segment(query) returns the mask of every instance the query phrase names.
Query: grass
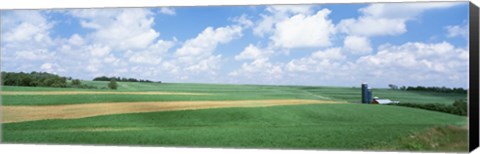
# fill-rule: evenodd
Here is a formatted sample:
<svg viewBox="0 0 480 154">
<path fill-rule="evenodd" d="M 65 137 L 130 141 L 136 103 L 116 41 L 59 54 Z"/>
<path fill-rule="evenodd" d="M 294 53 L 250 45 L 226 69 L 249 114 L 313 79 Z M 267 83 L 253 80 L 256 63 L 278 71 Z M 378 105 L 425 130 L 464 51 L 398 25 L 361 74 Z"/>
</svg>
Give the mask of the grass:
<svg viewBox="0 0 480 154">
<path fill-rule="evenodd" d="M 126 101 L 130 102 L 147 101 L 174 101 L 197 100 L 243 100 L 280 99 L 301 99 L 330 100 L 347 101 L 353 103 L 359 103 L 361 97 L 359 88 L 343 87 L 284 86 L 256 85 L 236 85 L 214 84 L 192 84 L 170 83 L 149 83 L 127 82 L 118 82 L 119 89 L 115 91 L 149 91 L 182 92 L 209 93 L 215 95 L 205 96 L 165 95 L 114 95 L 102 94 L 80 95 L 6 95 L 2 96 L 3 105 L 46 105 L 69 104 L 87 103 L 108 102 L 121 102 Z M 445 94 L 429 92 L 414 92 L 385 89 L 374 89 L 374 96 L 396 100 L 406 103 L 433 103 L 452 104 L 455 100 L 468 97 L 464 94 Z M 7 91 L 114 91 L 112 90 L 92 90 L 86 89 L 64 88 L 23 87 L 2 86 L 2 90 Z M 81 81 L 85 84 L 94 85 L 98 87 L 109 83 L 105 81 Z"/>
<path fill-rule="evenodd" d="M 437 126 L 428 128 L 418 132 L 412 133 L 411 135 L 402 137 L 394 142 L 397 144 L 391 144 L 387 145 L 381 144 L 371 148 L 374 149 L 386 150 L 395 151 L 416 151 L 420 150 L 425 151 L 434 151 L 455 152 L 464 151 L 465 153 L 468 148 L 468 131 L 465 127 L 451 126 Z"/>
<path fill-rule="evenodd" d="M 305 105 L 250 108 L 230 108 L 164 112 L 111 115 L 69 120 L 45 120 L 29 122 L 3 124 L 3 142 L 14 143 L 41 143 L 74 144 L 130 145 L 149 145 L 203 147 L 232 147 L 314 149 L 381 149 L 375 147 L 379 142 L 393 147 L 394 141 L 419 131 L 435 126 L 456 125 L 460 126 L 466 123 L 465 117 L 416 109 L 392 106 L 351 104 L 322 104 L 318 105 Z"/>
<path fill-rule="evenodd" d="M 122 95 L 100 94 L 58 95 L 2 95 L 2 106 L 29 105 L 50 105 L 110 102 L 173 101 L 228 100 L 300 99 L 327 100 L 350 102 L 346 104 L 321 104 L 247 108 L 229 108 L 139 113 L 109 115 L 67 120 L 44 120 L 3 124 L 2 141 L 9 143 L 43 143 L 66 144 L 138 145 L 204 147 L 217 147 L 311 149 L 414 150 L 427 150 L 466 151 L 466 131 L 448 129 L 452 126 L 459 127 L 466 124 L 467 118 L 451 114 L 398 106 L 360 104 L 360 89 L 349 87 L 284 86 L 256 85 L 194 84 L 172 83 L 148 83 L 118 82 L 118 92 L 131 91 L 140 92 L 147 91 L 209 93 L 214 95 Z M 373 89 L 373 95 L 382 98 L 397 100 L 401 103 L 433 103 L 452 104 L 455 100 L 468 97 L 464 94 L 447 94 L 428 92 L 415 92 L 384 89 Z M 106 89 L 87 89 L 1 86 L 3 91 L 114 91 Z M 108 82 L 96 81 L 82 81 L 82 83 L 99 87 L 106 86 Z M 443 147 L 428 147 L 437 144 Z M 441 133 L 427 133 L 431 130 Z"/>
</svg>

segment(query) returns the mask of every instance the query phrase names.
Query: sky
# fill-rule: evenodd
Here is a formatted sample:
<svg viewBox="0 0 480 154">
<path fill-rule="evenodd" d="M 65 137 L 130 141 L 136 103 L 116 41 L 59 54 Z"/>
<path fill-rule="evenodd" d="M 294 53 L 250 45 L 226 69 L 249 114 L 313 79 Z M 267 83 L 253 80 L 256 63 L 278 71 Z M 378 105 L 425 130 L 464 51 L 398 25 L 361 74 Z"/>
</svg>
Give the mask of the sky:
<svg viewBox="0 0 480 154">
<path fill-rule="evenodd" d="M 468 2 L 425 2 L 421 3 L 376 3 L 352 4 L 286 5 L 229 6 L 212 6 L 137 8 L 69 9 L 39 10 L 1 10 L 1 71 L 22 72 L 40 71 L 87 80 L 100 76 L 117 76 L 166 82 L 205 83 L 297 85 L 328 86 L 358 86 L 364 81 L 375 87 L 386 87 L 390 84 L 410 86 L 429 86 L 468 87 Z"/>
</svg>

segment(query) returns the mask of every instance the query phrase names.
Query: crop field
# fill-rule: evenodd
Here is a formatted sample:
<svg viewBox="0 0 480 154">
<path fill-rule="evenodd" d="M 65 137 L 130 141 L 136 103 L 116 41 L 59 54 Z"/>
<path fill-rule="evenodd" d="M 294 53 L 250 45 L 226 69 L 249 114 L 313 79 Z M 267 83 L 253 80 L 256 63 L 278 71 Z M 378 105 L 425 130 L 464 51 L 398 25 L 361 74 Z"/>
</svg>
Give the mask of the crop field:
<svg viewBox="0 0 480 154">
<path fill-rule="evenodd" d="M 385 105 L 370 105 L 360 104 L 360 89 L 349 87 L 277 86 L 176 83 L 154 83 L 118 82 L 118 90 L 26 87 L 2 86 L 2 141 L 10 143 L 88 144 L 193 147 L 281 148 L 286 149 L 357 149 L 380 150 L 428 150 L 467 151 L 467 118 L 463 116 L 406 107 Z M 384 89 L 373 89 L 374 96 L 396 100 L 407 103 L 433 103 L 452 104 L 456 99 L 466 98 L 466 94 L 441 94 L 430 92 L 415 92 Z M 98 87 L 106 87 L 108 82 L 94 81 L 81 81 Z M 439 132 L 432 136 L 430 132 Z"/>
</svg>

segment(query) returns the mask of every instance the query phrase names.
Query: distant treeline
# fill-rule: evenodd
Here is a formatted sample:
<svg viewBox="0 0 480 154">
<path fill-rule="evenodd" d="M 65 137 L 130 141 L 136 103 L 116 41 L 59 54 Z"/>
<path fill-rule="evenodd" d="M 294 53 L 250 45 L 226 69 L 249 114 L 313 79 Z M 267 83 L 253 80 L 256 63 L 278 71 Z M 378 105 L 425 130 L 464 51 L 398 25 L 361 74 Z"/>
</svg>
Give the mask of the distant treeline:
<svg viewBox="0 0 480 154">
<path fill-rule="evenodd" d="M 398 86 L 391 84 L 389 84 L 389 86 L 391 89 L 398 90 L 415 91 L 426 91 L 430 92 L 447 93 L 462 93 L 466 94 L 467 93 L 467 89 L 459 88 L 438 87 L 429 87 L 419 86 L 413 87 L 415 86 L 409 86 L 407 87 L 403 86 L 399 88 Z"/>
<path fill-rule="evenodd" d="M 20 73 L 12 72 L 1 72 L 2 81 L 2 85 L 11 86 L 18 86 L 41 87 L 52 87 L 65 88 L 70 87 L 75 88 L 79 88 L 96 89 L 97 87 L 89 85 L 81 84 L 81 81 L 77 79 L 73 79 L 70 77 L 63 77 L 58 75 L 52 74 L 45 72 L 36 72 L 34 71 L 30 73 L 18 72 Z M 67 80 L 72 80 L 72 82 L 68 84 Z"/>
<path fill-rule="evenodd" d="M 435 111 L 453 114 L 464 116 L 467 116 L 468 108 L 467 100 L 465 99 L 461 99 L 460 100 L 456 100 L 453 104 L 449 105 L 437 103 L 424 104 L 406 103 L 401 103 L 387 104 L 390 105 L 401 106 L 414 108 L 418 108 L 422 109 Z"/>
<path fill-rule="evenodd" d="M 447 93 L 467 93 L 467 90 L 462 88 L 456 88 L 438 87 L 422 87 L 424 86 L 410 87 L 410 86 L 405 89 L 408 91 L 428 91 L 432 92 Z"/>
<path fill-rule="evenodd" d="M 95 81 L 109 81 L 113 80 L 121 82 L 152 82 L 154 81 L 139 79 L 131 78 L 117 77 L 113 77 L 99 76 L 101 77 L 97 77 L 92 80 Z M 157 81 L 160 83 L 161 83 L 161 81 Z"/>
<path fill-rule="evenodd" d="M 21 73 L 9 72 L 3 72 L 1 73 L 2 81 L 2 85 L 13 86 L 21 86 L 42 87 L 67 87 L 67 78 L 52 74 L 44 72 L 34 72 L 36 71 L 29 73 L 19 72 Z"/>
</svg>

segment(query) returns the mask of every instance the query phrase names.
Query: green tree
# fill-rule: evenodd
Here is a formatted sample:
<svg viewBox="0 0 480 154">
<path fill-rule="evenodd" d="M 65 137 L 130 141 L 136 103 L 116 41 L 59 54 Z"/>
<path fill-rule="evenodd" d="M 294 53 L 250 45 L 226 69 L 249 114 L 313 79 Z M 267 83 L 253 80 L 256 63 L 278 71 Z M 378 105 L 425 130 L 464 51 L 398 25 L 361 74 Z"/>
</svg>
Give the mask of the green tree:
<svg viewBox="0 0 480 154">
<path fill-rule="evenodd" d="M 461 99 L 454 101 L 453 106 L 455 106 L 457 109 L 460 115 L 467 115 L 468 111 L 468 104 L 466 99 Z"/>
<path fill-rule="evenodd" d="M 108 85 L 109 88 L 115 90 L 117 89 L 117 83 L 115 78 L 112 78 L 110 81 L 110 83 Z"/>
<path fill-rule="evenodd" d="M 80 86 L 81 84 L 80 80 L 76 79 L 72 80 L 72 85 L 76 86 Z"/>
</svg>

